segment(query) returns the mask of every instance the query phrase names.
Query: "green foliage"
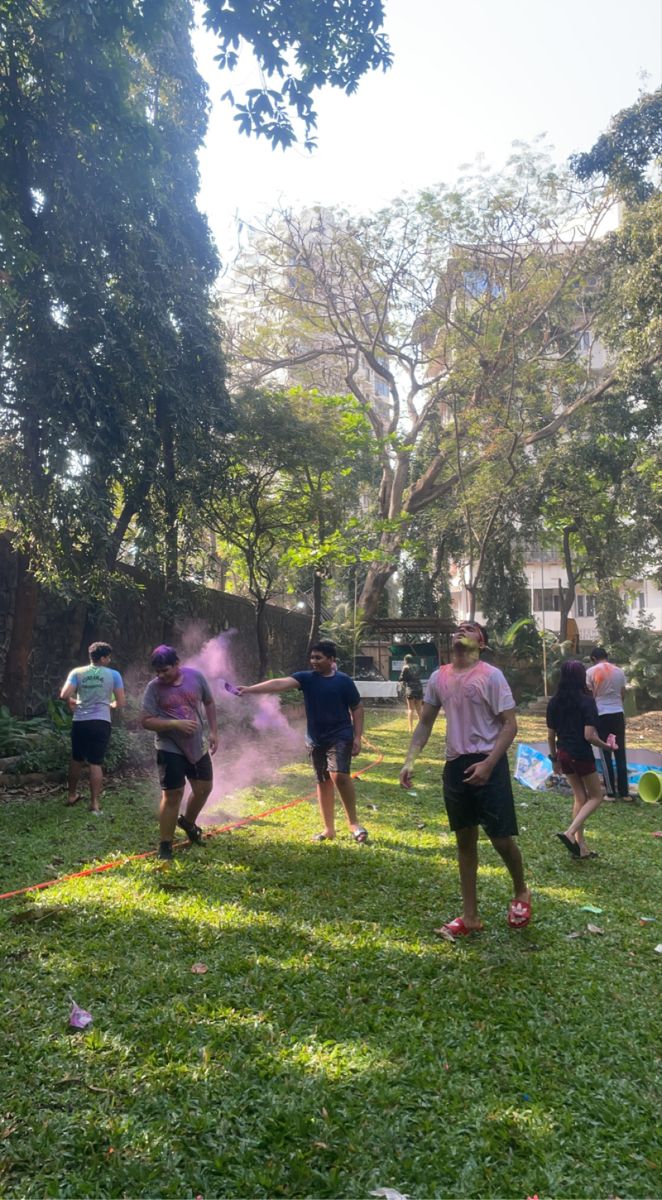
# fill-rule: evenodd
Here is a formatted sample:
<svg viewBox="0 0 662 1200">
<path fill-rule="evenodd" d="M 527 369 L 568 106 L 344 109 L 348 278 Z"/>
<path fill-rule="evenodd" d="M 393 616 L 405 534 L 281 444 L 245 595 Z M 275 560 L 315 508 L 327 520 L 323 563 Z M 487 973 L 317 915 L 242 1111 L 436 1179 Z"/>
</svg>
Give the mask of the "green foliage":
<svg viewBox="0 0 662 1200">
<path fill-rule="evenodd" d="M 343 670 L 351 674 L 353 670 L 353 665 L 361 643 L 365 636 L 367 628 L 362 611 L 354 608 L 352 602 L 341 602 L 335 608 L 330 618 L 326 620 L 320 629 L 320 637 L 329 639 L 335 643 L 339 662 Z"/>
<path fill-rule="evenodd" d="M 512 524 L 508 520 L 503 526 L 500 522 L 487 541 L 477 595 L 477 608 L 483 613 L 489 628 L 501 633 L 520 619 L 530 615 L 530 594 L 524 570 L 523 550 L 520 542 L 513 537 Z"/>
<path fill-rule="evenodd" d="M 8 757 L 25 752 L 31 746 L 42 731 L 48 728 L 47 723 L 41 718 L 33 718 L 26 721 L 12 715 L 8 707 L 4 705 L 0 707 L 0 757 Z"/>
<path fill-rule="evenodd" d="M 629 686 L 635 690 L 637 711 L 656 710 L 662 708 L 662 636 L 659 632 L 644 628 L 629 630 L 623 640 L 611 645 L 611 657 L 625 670 Z"/>
<path fill-rule="evenodd" d="M 18 761 L 11 766 L 10 773 L 15 774 L 45 773 L 65 770 L 69 761 L 71 753 L 71 742 L 66 733 L 45 730 L 37 738 L 32 740 L 30 747 L 22 752 Z"/>
<path fill-rule="evenodd" d="M 381 31 L 385 12 L 381 0 L 256 0 L 248 4 L 235 0 L 205 0 L 203 19 L 206 26 L 218 35 L 219 49 L 217 60 L 222 68 L 235 69 L 240 46 L 248 42 L 258 66 L 261 86 L 247 89 L 245 103 L 238 103 L 230 90 L 224 96 L 236 109 L 235 119 L 241 132 L 266 137 L 274 146 L 285 148 L 296 140 L 291 115 L 303 123 L 307 150 L 315 145 L 316 114 L 313 103 L 313 93 L 324 85 L 339 87 L 347 94 L 354 93 L 364 72 L 380 67 L 385 70 L 392 64 L 387 37 Z"/>
<path fill-rule="evenodd" d="M 461 179 L 455 188 L 438 187 L 399 200 L 375 214 L 358 217 L 322 208 L 297 214 L 287 210 L 273 213 L 237 271 L 247 301 L 238 311 L 237 359 L 245 373 L 286 370 L 335 374 L 345 381 L 369 418 L 381 470 L 370 485 L 378 543 L 365 548 L 371 559 L 360 604 L 371 616 L 422 514 L 435 511 L 437 534 L 461 542 L 457 564 L 467 571 L 472 596 L 480 585 L 493 538 L 505 538 L 522 524 L 520 497 L 531 492 L 541 449 L 582 411 L 602 400 L 606 387 L 586 368 L 580 337 L 595 309 L 594 245 L 606 202 L 591 188 L 578 188 L 576 179 L 554 168 L 540 148 L 517 147 L 508 168 L 498 176 L 480 170 Z M 513 613 L 498 592 L 498 562 L 490 578 L 497 620 L 503 629 L 523 608 L 521 595 Z M 586 229 L 584 239 L 568 239 L 568 229 Z M 380 386 L 379 400 L 367 379 Z"/>
<path fill-rule="evenodd" d="M 63 730 L 43 728 L 37 736 L 33 736 L 22 750 L 20 757 L 8 770 L 13 774 L 21 774 L 62 771 L 66 770 L 71 754 L 71 743 L 69 734 Z M 153 758 L 153 736 L 144 732 L 132 733 L 120 727 L 114 727 L 104 763 L 104 772 L 109 773 L 140 768 Z"/>
<path fill-rule="evenodd" d="M 652 93 L 645 94 L 633 105 L 621 111 L 612 119 L 608 131 L 600 136 L 590 151 L 572 156 L 570 164 L 580 180 L 587 180 L 599 175 L 609 181 L 619 195 L 635 203 L 648 200 L 657 185 L 650 175 L 650 167 L 658 167 L 662 152 L 662 88 Z"/>
<path fill-rule="evenodd" d="M 12 510 L 17 542 L 28 551 L 33 572 L 55 587 L 102 597 L 124 538 L 138 526 L 165 555 L 167 573 L 176 573 L 176 537 L 197 495 L 200 464 L 211 465 L 215 440 L 227 426 L 223 360 L 210 294 L 219 267 L 205 219 L 197 209 L 198 174 L 197 153 L 206 129 L 206 93 L 191 52 L 189 0 L 162 0 L 146 15 L 128 0 L 110 0 L 100 8 L 83 4 L 24 4 L 8 0 L 3 7 L 3 70 L 0 74 L 0 100 L 6 119 L 0 128 L 0 184 L 3 200 L 0 264 L 6 283 L 0 303 L 2 405 L 0 409 L 2 499 Z"/>
<path fill-rule="evenodd" d="M 542 640 L 534 618 L 530 616 L 524 616 L 515 621 L 503 634 L 502 642 L 503 646 L 512 651 L 515 656 L 522 658 L 541 659 L 542 649 Z"/>
</svg>

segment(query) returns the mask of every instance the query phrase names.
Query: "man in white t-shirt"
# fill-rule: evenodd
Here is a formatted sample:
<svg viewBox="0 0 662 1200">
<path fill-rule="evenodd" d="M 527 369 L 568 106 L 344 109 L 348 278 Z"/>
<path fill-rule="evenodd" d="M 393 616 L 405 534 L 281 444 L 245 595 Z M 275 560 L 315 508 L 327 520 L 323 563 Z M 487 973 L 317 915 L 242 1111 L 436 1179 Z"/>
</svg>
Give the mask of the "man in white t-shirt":
<svg viewBox="0 0 662 1200">
<path fill-rule="evenodd" d="M 607 650 L 601 646 L 594 646 L 590 653 L 593 666 L 587 670 L 587 683 L 593 694 L 598 712 L 597 732 L 605 742 L 610 734 L 615 734 L 617 750 L 602 752 L 609 777 L 605 782 L 608 792 L 622 800 L 630 800 L 625 743 L 625 726 L 624 703 L 627 680 L 622 669 L 609 662 Z M 616 761 L 616 773 L 614 769 L 613 757 Z"/>
<path fill-rule="evenodd" d="M 480 650 L 487 642 L 485 630 L 475 622 L 466 622 L 460 625 L 452 640 L 453 661 L 435 671 L 429 679 L 419 723 L 413 734 L 405 763 L 400 774 L 401 786 L 411 788 L 415 758 L 426 744 L 442 705 L 446 715 L 446 761 L 443 774 L 443 793 L 451 830 L 455 832 L 463 907 L 462 914 L 442 926 L 441 933 L 461 936 L 482 930 L 477 904 L 478 831 L 481 824 L 508 869 L 513 883 L 514 895 L 508 911 L 508 924 L 513 928 L 523 928 L 531 920 L 531 893 L 526 887 L 521 853 L 514 839 L 518 833 L 507 752 L 516 734 L 515 703 L 507 681 L 500 670 L 480 660 Z"/>
</svg>

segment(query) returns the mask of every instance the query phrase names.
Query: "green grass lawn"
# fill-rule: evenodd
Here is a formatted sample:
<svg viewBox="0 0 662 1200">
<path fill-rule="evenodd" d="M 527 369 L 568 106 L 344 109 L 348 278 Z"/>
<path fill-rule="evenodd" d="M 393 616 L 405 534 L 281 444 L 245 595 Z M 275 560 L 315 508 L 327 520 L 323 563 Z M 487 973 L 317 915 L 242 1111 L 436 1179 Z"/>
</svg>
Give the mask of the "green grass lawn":
<svg viewBox="0 0 662 1200">
<path fill-rule="evenodd" d="M 659 1197 L 659 1069 L 660 871 L 662 808 L 602 805 L 589 832 L 601 858 L 579 864 L 552 836 L 568 823 L 569 799 L 516 788 L 522 847 L 534 896 L 534 923 L 525 932 L 507 929 L 508 878 L 488 843 L 481 840 L 480 895 L 485 934 L 453 944 L 436 940 L 430 930 L 459 911 L 457 872 L 440 791 L 442 738 L 437 730 L 417 765 L 415 798 L 403 794 L 396 781 L 408 739 L 405 720 L 375 712 L 369 716 L 368 736 L 385 758 L 359 782 L 360 814 L 372 838 L 363 848 L 342 835 L 335 844 L 311 844 L 319 817 L 308 802 L 179 854 L 170 868 L 149 859 L 0 904 L 3 1030 L 0 1081 L 0 1194 L 4 1197 L 367 1197 L 375 1188 L 392 1187 L 413 1197 Z M 56 797 L 0 803 L 2 891 L 155 845 L 155 785 L 143 781 L 110 788 L 104 819 L 93 820 L 82 807 L 64 811 Z M 242 797 L 243 811 L 259 811 L 310 789 L 309 768 L 294 763 L 275 787 Z M 67 1032 L 70 997 L 95 1016 L 88 1032 Z M 529 720 L 521 732 L 540 737 L 540 724 Z M 209 966 L 206 975 L 190 972 L 196 961 Z M 357 767 L 377 757 L 368 750 Z M 585 932 L 590 921 L 605 933 Z"/>
</svg>

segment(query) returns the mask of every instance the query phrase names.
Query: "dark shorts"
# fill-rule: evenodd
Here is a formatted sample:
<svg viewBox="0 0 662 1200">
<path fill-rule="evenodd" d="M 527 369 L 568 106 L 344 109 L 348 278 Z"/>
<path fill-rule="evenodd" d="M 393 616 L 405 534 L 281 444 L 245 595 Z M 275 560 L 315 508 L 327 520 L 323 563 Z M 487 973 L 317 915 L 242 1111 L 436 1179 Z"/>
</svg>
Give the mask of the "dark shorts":
<svg viewBox="0 0 662 1200">
<path fill-rule="evenodd" d="M 444 767 L 443 778 L 444 799 L 451 830 L 456 831 L 464 828 L 481 825 L 490 839 L 517 836 L 518 832 L 509 766 L 505 755 L 497 762 L 487 783 L 482 786 L 472 786 L 464 781 L 464 773 L 469 766 L 486 758 L 487 754 L 469 754 L 447 761 Z"/>
<path fill-rule="evenodd" d="M 580 759 L 576 758 L 566 751 L 562 749 L 557 749 L 558 763 L 563 774 L 567 776 L 575 774 L 581 777 L 590 775 L 596 772 L 597 768 L 595 760 L 593 756 L 589 759 Z"/>
<path fill-rule="evenodd" d="M 329 779 L 332 773 L 349 774 L 351 770 L 352 748 L 352 741 L 340 741 L 324 746 L 315 746 L 309 747 L 309 752 L 318 782 L 323 782 Z"/>
<path fill-rule="evenodd" d="M 423 693 L 422 689 L 417 689 L 413 688 L 405 687 L 405 699 L 423 700 Z"/>
<path fill-rule="evenodd" d="M 72 759 L 78 762 L 86 761 L 90 764 L 97 765 L 102 765 L 108 747 L 111 735 L 111 723 L 104 720 L 82 720 L 72 722 L 71 731 Z"/>
<path fill-rule="evenodd" d="M 211 781 L 213 777 L 213 769 L 210 754 L 206 753 L 196 763 L 192 763 L 183 755 L 172 751 L 157 750 L 157 761 L 161 786 L 164 791 L 177 790 L 184 787 L 186 779 L 193 780 Z"/>
</svg>

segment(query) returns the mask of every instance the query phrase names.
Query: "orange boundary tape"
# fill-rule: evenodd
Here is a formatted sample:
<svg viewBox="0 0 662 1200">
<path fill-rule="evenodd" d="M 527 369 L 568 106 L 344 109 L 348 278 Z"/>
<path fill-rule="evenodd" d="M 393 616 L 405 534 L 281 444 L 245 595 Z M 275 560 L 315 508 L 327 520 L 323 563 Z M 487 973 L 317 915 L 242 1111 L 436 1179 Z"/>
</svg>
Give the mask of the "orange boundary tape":
<svg viewBox="0 0 662 1200">
<path fill-rule="evenodd" d="M 88 877 L 125 866 L 129 862 L 141 860 L 156 855 L 156 849 L 131 855 L 74 873 L 20 888 L 0 895 L 0 901 L 19 896 L 30 892 L 42 890 L 76 879 Z M 206 840 L 228 831 L 262 819 L 272 814 L 292 808 L 316 796 L 316 791 L 311 791 L 293 800 L 258 813 L 247 816 L 221 826 L 211 828 L 206 833 Z M 357 778 L 381 763 L 384 756 L 380 752 L 377 758 L 366 766 L 353 773 L 352 777 Z M 179 850 L 188 844 L 181 842 L 172 847 Z M 376 750 L 375 746 L 365 739 L 365 743 L 371 750 Z"/>
</svg>

